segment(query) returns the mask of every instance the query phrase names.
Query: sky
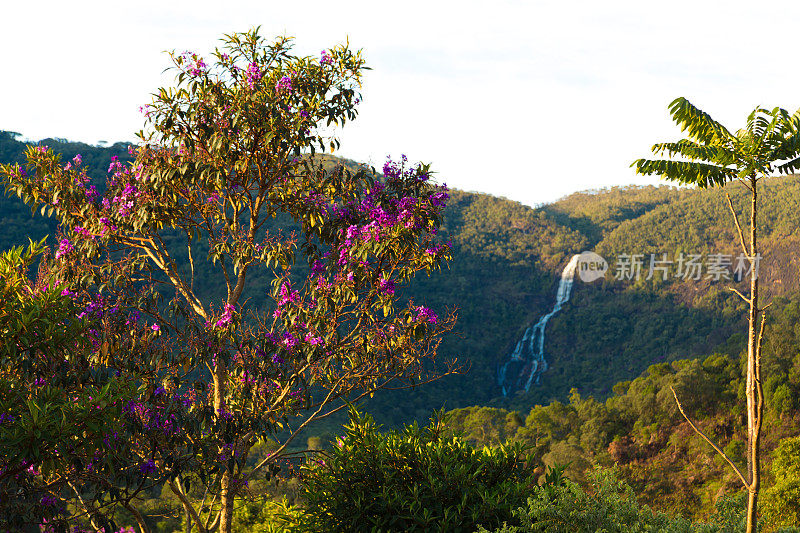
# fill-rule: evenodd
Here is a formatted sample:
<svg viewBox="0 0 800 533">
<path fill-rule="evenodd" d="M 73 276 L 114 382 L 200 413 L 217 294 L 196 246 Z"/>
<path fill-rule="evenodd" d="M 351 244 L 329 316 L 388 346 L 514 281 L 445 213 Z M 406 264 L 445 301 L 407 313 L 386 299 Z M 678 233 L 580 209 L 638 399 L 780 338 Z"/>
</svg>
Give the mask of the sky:
<svg viewBox="0 0 800 533">
<path fill-rule="evenodd" d="M 259 26 L 264 37 L 294 36 L 297 54 L 318 56 L 322 50 L 347 40 L 353 48 L 361 48 L 371 70 L 365 74 L 359 118 L 340 131 L 341 155 L 380 167 L 389 155 L 432 164 L 438 180 L 458 189 L 484 192 L 536 206 L 578 191 L 621 185 L 665 183 L 657 179 L 636 176 L 629 163 L 648 154 L 654 142 L 680 139 L 680 132 L 668 116 L 667 105 L 681 95 L 733 130 L 743 127 L 747 114 L 757 106 L 782 107 L 794 112 L 800 105 L 800 84 L 796 25 L 800 18 L 800 2 L 780 1 L 569 1 L 350 1 L 138 0 L 134 2 L 48 1 L 4 3 L 0 28 L 0 130 L 16 131 L 32 141 L 51 136 L 89 143 L 133 141 L 144 120 L 138 110 L 160 86 L 172 84 L 166 50 L 211 52 L 223 35 Z"/>
</svg>

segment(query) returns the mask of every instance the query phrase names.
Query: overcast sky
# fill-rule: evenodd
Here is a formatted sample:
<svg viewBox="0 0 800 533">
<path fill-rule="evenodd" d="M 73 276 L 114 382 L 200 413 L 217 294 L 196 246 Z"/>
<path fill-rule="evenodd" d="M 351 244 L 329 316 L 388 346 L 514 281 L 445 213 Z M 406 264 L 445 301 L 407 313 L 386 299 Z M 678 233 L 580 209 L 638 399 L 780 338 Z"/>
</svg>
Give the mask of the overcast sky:
<svg viewBox="0 0 800 533">
<path fill-rule="evenodd" d="M 678 138 L 679 131 L 669 119 L 667 104 L 682 95 L 734 130 L 742 126 L 746 116 L 755 106 L 800 108 L 800 74 L 797 43 L 800 2 L 755 1 L 514 1 L 294 2 L 218 0 L 112 2 L 62 1 L 7 2 L 0 9 L 0 129 L 21 132 L 26 138 L 61 137 L 90 143 L 132 141 L 143 122 L 138 110 L 158 87 L 171 81 L 161 73 L 169 64 L 164 50 L 209 52 L 223 34 L 260 26 L 264 36 L 294 35 L 299 53 L 318 56 L 320 51 L 348 38 L 352 47 L 362 48 L 371 70 L 366 74 L 359 119 L 341 130 L 341 155 L 380 166 L 389 154 L 432 163 L 440 181 L 454 187 L 504 196 L 531 205 L 549 202 L 575 191 L 616 185 L 658 183 L 633 175 L 630 161 L 648 155 L 653 142 Z"/>
</svg>

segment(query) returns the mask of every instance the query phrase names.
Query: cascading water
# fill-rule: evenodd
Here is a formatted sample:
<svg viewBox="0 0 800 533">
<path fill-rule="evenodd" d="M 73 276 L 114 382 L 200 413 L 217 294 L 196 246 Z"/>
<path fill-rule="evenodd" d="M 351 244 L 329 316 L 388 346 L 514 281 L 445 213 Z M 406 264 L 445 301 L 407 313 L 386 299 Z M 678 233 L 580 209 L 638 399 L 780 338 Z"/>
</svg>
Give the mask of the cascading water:
<svg viewBox="0 0 800 533">
<path fill-rule="evenodd" d="M 552 310 L 527 329 L 522 338 L 517 344 L 508 361 L 499 368 L 498 375 L 498 380 L 504 396 L 517 390 L 528 391 L 532 383 L 538 384 L 542 373 L 547 370 L 548 365 L 544 357 L 544 346 L 545 330 L 548 320 L 559 311 L 565 302 L 569 300 L 580 255 L 574 255 L 570 260 L 562 272 L 558 287 L 555 304 Z M 512 368 L 510 381 L 507 377 L 510 364 Z M 519 368 L 516 379 L 513 379 L 515 368 Z"/>
</svg>

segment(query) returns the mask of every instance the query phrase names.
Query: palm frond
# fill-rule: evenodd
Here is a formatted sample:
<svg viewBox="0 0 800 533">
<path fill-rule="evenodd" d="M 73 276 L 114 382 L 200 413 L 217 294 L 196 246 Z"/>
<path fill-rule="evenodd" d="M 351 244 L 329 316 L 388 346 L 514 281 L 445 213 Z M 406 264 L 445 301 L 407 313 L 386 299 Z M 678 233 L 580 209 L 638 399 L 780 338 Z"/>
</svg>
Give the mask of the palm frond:
<svg viewBox="0 0 800 533">
<path fill-rule="evenodd" d="M 752 134 L 756 138 L 762 137 L 765 131 L 769 129 L 771 124 L 774 126 L 776 119 L 769 111 L 760 107 L 757 107 L 749 114 L 747 119 L 746 130 Z"/>
<path fill-rule="evenodd" d="M 670 181 L 676 181 L 683 184 L 693 184 L 703 189 L 713 185 L 723 185 L 728 181 L 737 178 L 735 170 L 709 163 L 663 160 L 653 160 L 639 159 L 632 164 L 638 174 L 647 175 L 659 175 Z"/>
<path fill-rule="evenodd" d="M 799 156 L 783 164 L 777 165 L 776 169 L 782 174 L 788 174 L 796 172 L 800 167 L 800 156 Z"/>
<path fill-rule="evenodd" d="M 723 166 L 727 166 L 735 162 L 735 154 L 730 150 L 722 146 L 701 144 L 687 139 L 683 139 L 675 142 L 658 143 L 652 147 L 653 154 L 662 155 L 665 153 L 671 157 L 675 155 L 679 155 L 695 161 L 707 162 Z"/>
<path fill-rule="evenodd" d="M 669 106 L 669 110 L 673 120 L 697 142 L 705 144 L 711 144 L 724 145 L 734 140 L 733 136 L 725 127 L 715 120 L 708 114 L 696 107 L 683 97 L 679 97 L 672 102 Z"/>
<path fill-rule="evenodd" d="M 788 112 L 780 124 L 781 127 L 776 130 L 775 136 L 774 146 L 768 157 L 773 161 L 790 160 L 800 155 L 800 110 L 789 117 Z M 777 165 L 779 169 L 785 165 Z"/>
</svg>

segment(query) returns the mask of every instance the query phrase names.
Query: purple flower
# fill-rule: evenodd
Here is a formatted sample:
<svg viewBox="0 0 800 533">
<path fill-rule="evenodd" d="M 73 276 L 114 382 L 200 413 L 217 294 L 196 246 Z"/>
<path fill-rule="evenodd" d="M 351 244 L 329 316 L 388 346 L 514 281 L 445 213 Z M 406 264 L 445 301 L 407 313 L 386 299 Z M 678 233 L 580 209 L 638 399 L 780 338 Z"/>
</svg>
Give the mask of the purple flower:
<svg viewBox="0 0 800 533">
<path fill-rule="evenodd" d="M 333 63 L 333 58 L 329 53 L 327 50 L 322 50 L 321 54 L 320 63 L 320 64 L 325 65 L 329 65 Z"/>
<path fill-rule="evenodd" d="M 59 244 L 59 248 L 55 254 L 55 258 L 58 259 L 63 256 L 64 256 L 73 250 L 74 248 L 67 238 L 61 240 Z"/>
<path fill-rule="evenodd" d="M 431 205 L 434 207 L 445 207 L 446 203 L 449 198 L 449 194 L 445 191 L 447 190 L 444 186 L 442 191 L 433 194 L 430 198 Z"/>
<path fill-rule="evenodd" d="M 113 173 L 111 172 L 122 170 L 123 166 L 122 163 L 118 161 L 118 157 L 117 156 L 113 156 L 110 164 L 108 169 L 108 173 Z"/>
<path fill-rule="evenodd" d="M 384 293 L 388 295 L 393 295 L 395 291 L 395 286 L 393 281 L 389 279 L 381 279 L 379 285 L 379 290 Z"/>
<path fill-rule="evenodd" d="M 80 166 L 82 163 L 82 158 L 81 154 L 77 154 L 72 160 L 75 165 L 76 166 Z"/>
<path fill-rule="evenodd" d="M 156 332 L 158 332 L 160 330 L 160 326 L 159 325 L 154 323 L 153 325 L 152 323 L 151 329 Z"/>
<path fill-rule="evenodd" d="M 290 351 L 294 349 L 299 343 L 298 339 L 290 333 L 286 332 L 283 336 L 281 343 L 286 349 Z"/>
<path fill-rule="evenodd" d="M 197 58 L 193 67 L 189 68 L 188 71 L 192 76 L 200 76 L 204 71 L 207 66 L 202 58 Z"/>
<path fill-rule="evenodd" d="M 130 211 L 133 207 L 133 202 L 122 202 L 119 207 L 118 212 L 120 216 L 127 216 L 130 212 Z"/>
<path fill-rule="evenodd" d="M 140 317 L 140 314 L 138 310 L 134 310 L 126 321 L 126 325 L 130 325 L 138 321 Z"/>
<path fill-rule="evenodd" d="M 141 464 L 139 468 L 141 472 L 142 473 L 146 475 L 156 471 L 156 466 L 153 459 L 151 459 L 146 462 Z"/>
<path fill-rule="evenodd" d="M 275 86 L 275 91 L 279 93 L 284 92 L 292 92 L 292 79 L 288 76 L 282 76 Z"/>
<path fill-rule="evenodd" d="M 91 185 L 93 186 L 88 187 L 84 192 L 86 197 L 91 201 L 93 201 L 97 198 L 99 193 L 98 192 L 95 186 Z"/>
<path fill-rule="evenodd" d="M 292 291 L 290 286 L 288 282 L 286 282 L 281 285 L 280 292 L 280 298 L 278 302 L 278 306 L 282 306 L 288 303 L 299 303 L 299 291 Z"/>
<path fill-rule="evenodd" d="M 67 297 L 73 298 L 77 296 L 77 294 L 76 293 L 69 290 L 69 288 L 64 288 L 61 293 L 62 296 L 69 296 Z"/>
<path fill-rule="evenodd" d="M 417 312 L 416 320 L 423 320 L 429 323 L 434 324 L 438 322 L 438 318 L 435 312 L 428 308 L 423 306 L 420 306 L 415 308 Z"/>
<path fill-rule="evenodd" d="M 138 188 L 134 185 L 130 184 L 126 184 L 123 191 L 123 197 L 132 196 L 138 197 L 141 194 L 138 192 Z"/>
<path fill-rule="evenodd" d="M 235 310 L 234 306 L 230 305 L 231 304 L 226 304 L 224 314 L 216 321 L 215 326 L 219 328 L 223 327 L 230 323 L 232 318 L 232 315 Z"/>
<path fill-rule="evenodd" d="M 260 70 L 259 66 L 255 63 L 250 63 L 246 71 L 246 80 L 249 86 L 253 88 L 258 80 L 260 80 L 263 74 Z"/>
<path fill-rule="evenodd" d="M 316 346 L 324 344 L 324 342 L 322 338 L 318 336 L 312 335 L 311 333 L 307 333 L 305 337 L 305 341 L 309 344 L 313 346 Z"/>
</svg>

